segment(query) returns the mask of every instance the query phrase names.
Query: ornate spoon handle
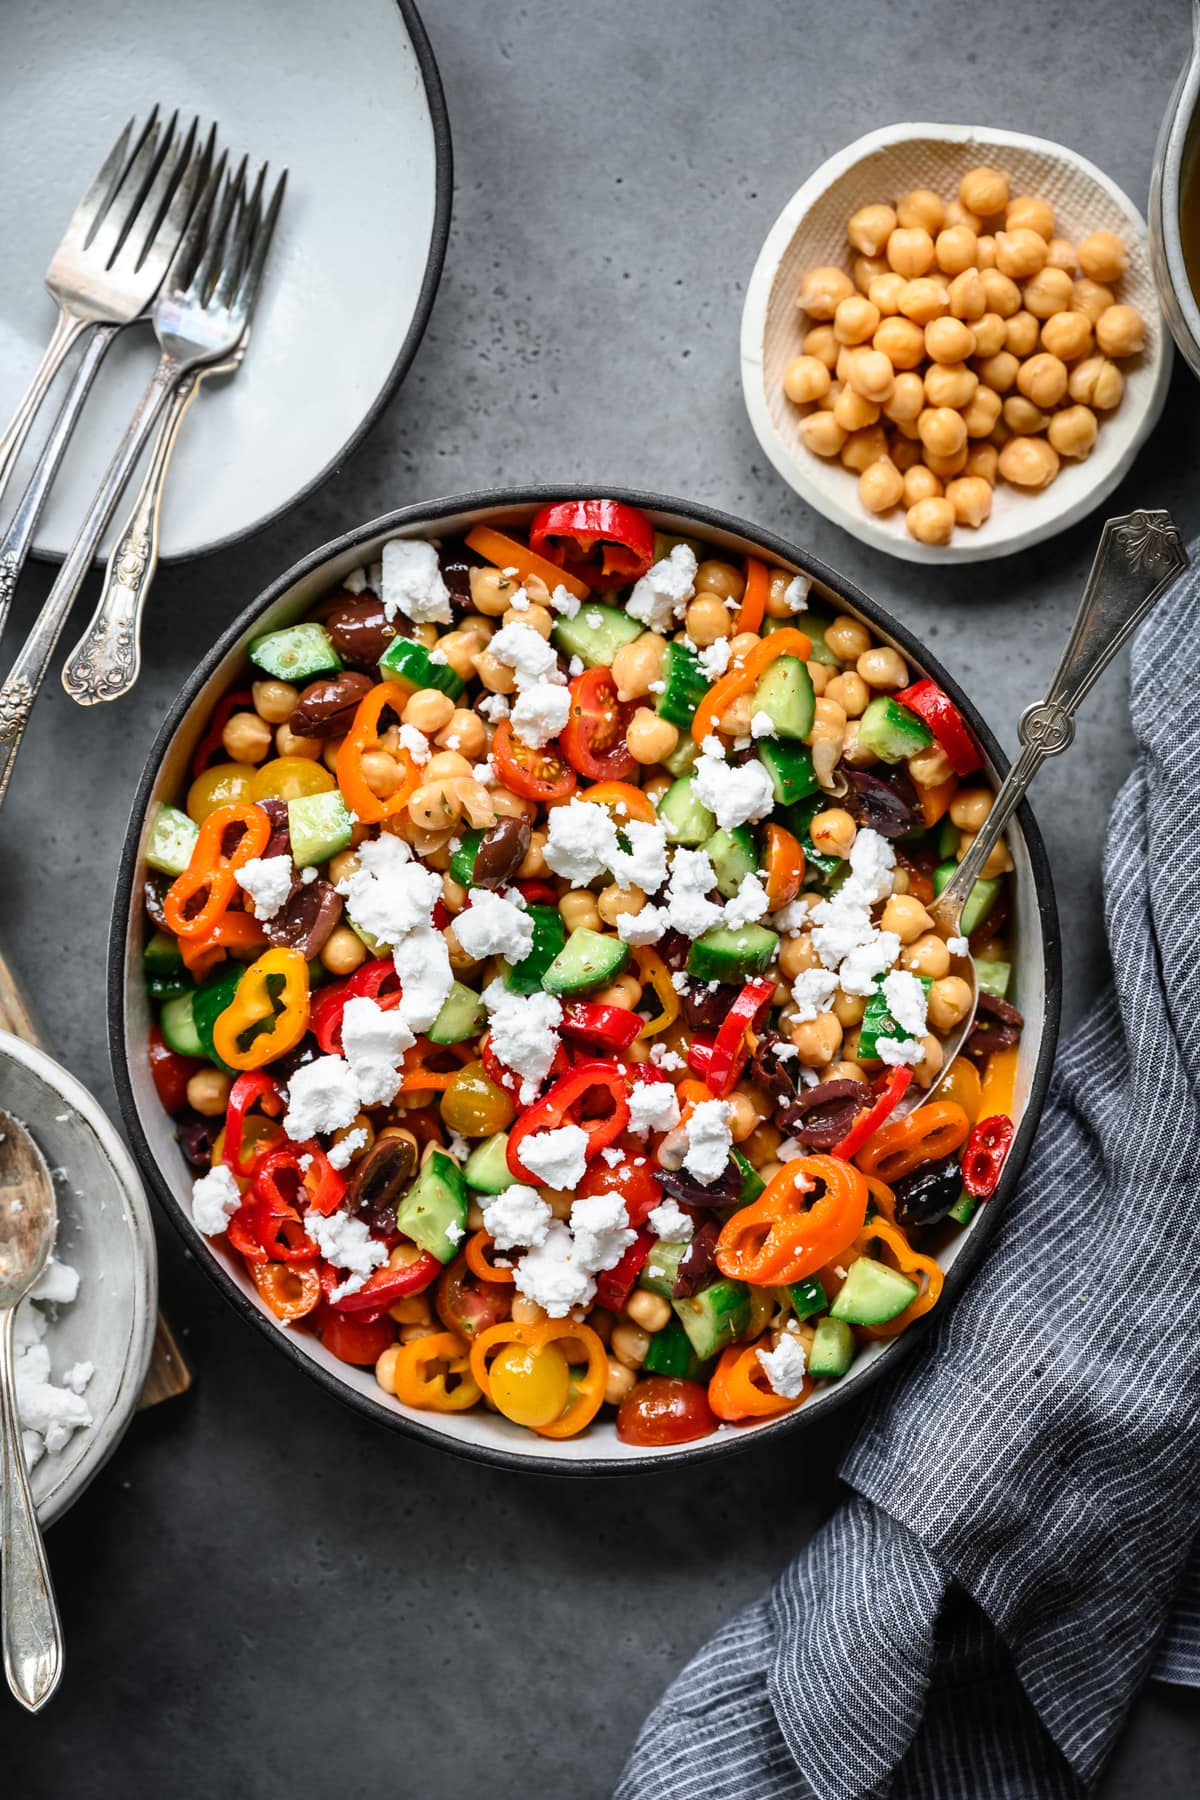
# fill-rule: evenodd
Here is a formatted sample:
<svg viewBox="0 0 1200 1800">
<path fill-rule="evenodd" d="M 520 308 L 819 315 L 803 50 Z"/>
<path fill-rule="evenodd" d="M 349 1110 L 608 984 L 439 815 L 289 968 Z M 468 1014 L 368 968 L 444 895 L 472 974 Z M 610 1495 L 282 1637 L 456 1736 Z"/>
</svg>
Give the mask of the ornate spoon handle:
<svg viewBox="0 0 1200 1800">
<path fill-rule="evenodd" d="M 63 1660 L 61 1624 L 42 1538 L 37 1524 L 24 1459 L 20 1423 L 16 1405 L 13 1344 L 15 1307 L 0 1312 L 0 1542 L 2 1546 L 2 1607 L 4 1668 L 10 1689 L 26 1710 L 37 1712 L 53 1694 L 61 1677 Z"/>
</svg>

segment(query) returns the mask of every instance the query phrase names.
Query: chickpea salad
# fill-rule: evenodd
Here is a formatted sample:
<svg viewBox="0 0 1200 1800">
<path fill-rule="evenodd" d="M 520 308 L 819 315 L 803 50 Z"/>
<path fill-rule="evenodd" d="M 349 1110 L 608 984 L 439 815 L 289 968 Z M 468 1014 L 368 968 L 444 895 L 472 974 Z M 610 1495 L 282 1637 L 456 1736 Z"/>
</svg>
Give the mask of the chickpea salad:
<svg viewBox="0 0 1200 1800">
<path fill-rule="evenodd" d="M 394 539 L 302 620 L 252 640 L 242 681 L 218 703 L 194 754 L 190 787 L 152 817 L 147 851 L 145 977 L 158 1013 L 148 1049 L 156 1087 L 195 1175 L 193 1223 L 242 1262 L 268 1310 L 412 1408 L 445 1414 L 482 1406 L 545 1438 L 568 1438 L 609 1415 L 622 1442 L 664 1446 L 793 1410 L 939 1301 L 940 1251 L 995 1189 L 1009 1144 L 1020 1015 L 1008 1000 L 1011 857 L 1001 841 L 964 909 L 961 939 L 942 940 L 927 909 L 981 824 L 992 799 L 970 731 L 950 698 L 856 617 L 831 611 L 792 571 L 657 531 L 645 513 L 612 500 L 546 506 L 523 533 L 483 523 L 458 540 Z M 964 1055 L 943 1070 L 943 1044 L 971 1005 L 961 960 L 970 945 L 982 995 Z M 893 1117 L 914 1083 L 922 1103 Z"/>
</svg>

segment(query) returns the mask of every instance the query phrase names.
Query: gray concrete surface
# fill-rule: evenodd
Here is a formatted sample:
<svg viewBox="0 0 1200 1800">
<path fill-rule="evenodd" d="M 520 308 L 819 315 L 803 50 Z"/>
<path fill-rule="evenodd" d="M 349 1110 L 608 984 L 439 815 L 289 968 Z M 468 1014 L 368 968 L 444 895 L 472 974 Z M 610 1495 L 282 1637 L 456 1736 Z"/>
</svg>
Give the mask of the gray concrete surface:
<svg viewBox="0 0 1200 1800">
<path fill-rule="evenodd" d="M 806 510 L 764 463 L 741 410 L 736 353 L 743 285 L 776 210 L 818 161 L 863 130 L 906 116 L 978 120 L 1066 139 L 1145 203 L 1156 128 L 1187 41 L 1185 0 L 1152 0 L 1133 15 L 1110 0 L 1064 9 L 1015 0 L 982 23 L 951 0 L 810 4 L 547 0 L 502 9 L 474 0 L 427 0 L 426 17 L 448 91 L 457 160 L 454 233 L 432 325 L 407 383 L 372 436 L 318 496 L 242 548 L 161 574 L 147 631 L 147 667 L 135 703 L 81 713 L 52 683 L 39 707 L 3 817 L 2 932 L 69 1065 L 111 1102 L 102 1001 L 102 950 L 129 795 L 164 705 L 228 618 L 295 556 L 352 523 L 398 504 L 487 484 L 546 478 L 641 485 L 712 501 L 810 545 L 918 627 L 977 697 L 1005 743 L 1056 652 L 1093 550 L 1094 523 L 1012 561 L 940 575 L 873 555 Z M 50 1540 L 70 1645 L 65 1688 L 44 1721 L 28 1722 L 0 1699 L 0 1756 L 7 1793 L 27 1799 L 242 1793 L 271 1800 L 296 1792 L 596 1800 L 608 1792 L 644 1711 L 695 1646 L 767 1582 L 835 1502 L 835 1460 L 851 1420 L 701 1473 L 584 1487 L 481 1471 L 372 1429 L 310 1385 L 233 1316 L 163 1228 L 163 1294 L 198 1374 L 192 1396 L 138 1420 L 108 1470 Z M 1079 1018 L 1105 976 L 1098 879 L 1106 810 L 1131 761 L 1124 674 L 1115 672 L 1092 699 L 1073 755 L 1046 773 L 1036 805 L 1054 860 L 1066 942 L 1066 1020 Z M 1156 1689 L 1142 1700 L 1103 1789 L 1108 1800 L 1190 1793 L 1200 1735 L 1188 1697 Z M 1189 534 L 1200 528 L 1196 388 L 1178 372 L 1162 426 L 1112 506 L 1169 505 Z M 45 593 L 51 572 L 35 568 L 24 584 L 10 643 Z"/>
</svg>

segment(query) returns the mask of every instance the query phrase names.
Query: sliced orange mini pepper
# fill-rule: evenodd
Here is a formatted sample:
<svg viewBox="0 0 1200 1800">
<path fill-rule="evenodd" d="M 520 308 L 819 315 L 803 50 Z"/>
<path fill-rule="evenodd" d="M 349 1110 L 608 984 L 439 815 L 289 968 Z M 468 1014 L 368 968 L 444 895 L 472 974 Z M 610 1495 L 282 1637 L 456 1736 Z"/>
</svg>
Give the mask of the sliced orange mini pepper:
<svg viewBox="0 0 1200 1800">
<path fill-rule="evenodd" d="M 338 786 L 348 807 L 362 823 L 378 823 L 401 811 L 420 784 L 420 769 L 404 747 L 393 753 L 405 772 L 399 787 L 384 800 L 374 794 L 368 785 L 362 767 L 363 757 L 378 746 L 380 735 L 379 722 L 384 711 L 390 708 L 399 718 L 411 696 L 407 689 L 395 682 L 381 682 L 364 695 L 355 714 L 354 720 L 339 749 L 336 768 Z"/>
<path fill-rule="evenodd" d="M 934 1091 L 936 1098 L 943 1101 L 952 1101 L 962 1107 L 972 1126 L 981 1115 L 982 1091 L 980 1074 L 974 1063 L 969 1058 L 960 1055 L 951 1064 L 944 1077 L 938 1081 Z"/>
<path fill-rule="evenodd" d="M 245 911 L 227 911 L 208 932 L 199 937 L 183 937 L 178 942 L 184 965 L 199 981 L 229 954 L 260 950 L 267 942 L 261 922 Z"/>
<path fill-rule="evenodd" d="M 770 575 L 766 565 L 756 558 L 746 557 L 746 582 L 734 629 L 736 634 L 759 631 L 764 618 L 769 591 Z"/>
<path fill-rule="evenodd" d="M 487 1254 L 493 1249 L 493 1239 L 485 1229 L 480 1229 L 469 1237 L 464 1247 L 465 1261 L 470 1271 L 480 1280 L 500 1284 L 513 1284 L 515 1278 L 512 1268 L 496 1265 Z"/>
<path fill-rule="evenodd" d="M 485 561 L 501 569 L 515 569 L 522 581 L 535 576 L 545 583 L 551 594 L 559 584 L 577 598 L 585 602 L 592 597 L 588 584 L 564 569 L 542 557 L 517 540 L 488 526 L 480 525 L 467 534 L 466 543 Z"/>
<path fill-rule="evenodd" d="M 643 986 L 650 985 L 660 1005 L 660 1014 L 645 1022 L 639 1033 L 639 1038 L 647 1038 L 668 1029 L 679 1016 L 681 1009 L 680 997 L 673 984 L 670 971 L 660 955 L 651 946 L 637 946 L 634 951 L 634 960 Z"/>
<path fill-rule="evenodd" d="M 395 1360 L 393 1375 L 396 1398 L 405 1404 L 419 1409 L 446 1412 L 464 1411 L 475 1405 L 481 1397 L 481 1390 L 471 1370 L 471 1359 L 466 1343 L 454 1332 L 442 1331 L 418 1339 L 400 1347 Z"/>
<path fill-rule="evenodd" d="M 757 1200 L 738 1210 L 724 1225 L 717 1245 L 716 1262 L 724 1275 L 762 1286 L 787 1285 L 815 1272 L 851 1245 L 864 1224 L 869 1193 L 863 1175 L 852 1165 L 829 1155 L 797 1157 L 783 1165 Z"/>
<path fill-rule="evenodd" d="M 793 1399 L 780 1395 L 772 1390 L 758 1357 L 758 1350 L 769 1348 L 770 1340 L 766 1335 L 750 1346 L 731 1346 L 724 1351 L 710 1380 L 708 1390 L 709 1405 L 716 1416 L 726 1422 L 737 1422 L 750 1418 L 763 1418 L 782 1414 L 797 1408 L 812 1390 L 813 1382 L 806 1376 L 800 1394 Z"/>
<path fill-rule="evenodd" d="M 928 787 L 920 789 L 920 801 L 924 825 L 928 829 L 938 823 L 948 811 L 958 786 L 958 778 L 952 774 L 944 781 L 932 787 Z"/>
<path fill-rule="evenodd" d="M 237 891 L 236 873 L 249 861 L 261 855 L 270 838 L 271 826 L 268 816 L 257 804 L 236 802 L 216 808 L 202 823 L 186 870 L 172 884 L 163 899 L 163 913 L 166 924 L 179 940 L 205 938 L 225 913 Z M 241 827 L 236 845 L 228 852 L 225 847 L 226 833 Z"/>
<path fill-rule="evenodd" d="M 953 1101 L 933 1101 L 916 1109 L 900 1120 L 884 1125 L 857 1153 L 858 1163 L 864 1174 L 878 1176 L 891 1186 L 923 1163 L 942 1159 L 960 1147 L 969 1134 L 970 1124 L 964 1108 Z"/>
<path fill-rule="evenodd" d="M 539 1348 L 552 1342 L 570 1340 L 579 1344 L 586 1352 L 586 1366 L 582 1375 L 572 1367 L 572 1392 L 565 1410 L 550 1424 L 536 1429 L 539 1436 L 562 1439 L 578 1434 L 595 1416 L 603 1402 L 608 1376 L 607 1354 L 600 1338 L 590 1327 L 567 1318 L 528 1325 L 507 1321 L 485 1329 L 473 1341 L 470 1354 L 471 1372 L 486 1398 L 490 1396 L 489 1357 L 507 1344 L 515 1343 Z"/>
<path fill-rule="evenodd" d="M 624 817 L 652 824 L 656 821 L 657 815 L 652 801 L 641 789 L 622 781 L 605 781 L 593 785 L 578 793 L 575 797 L 581 800 L 616 808 L 623 803 L 626 813 L 617 815 L 616 824 L 620 824 Z"/>
<path fill-rule="evenodd" d="M 879 1217 L 866 1224 L 856 1240 L 855 1249 L 863 1254 L 869 1254 L 867 1246 L 873 1241 L 882 1242 L 890 1250 L 900 1272 L 921 1281 L 921 1290 L 901 1313 L 885 1324 L 858 1328 L 867 1336 L 873 1338 L 888 1338 L 898 1335 L 917 1318 L 932 1309 L 940 1297 L 944 1281 L 944 1273 L 936 1260 L 912 1250 L 899 1227 Z"/>
<path fill-rule="evenodd" d="M 249 1263 L 248 1270 L 260 1295 L 275 1316 L 282 1321 L 289 1322 L 305 1316 L 314 1310 L 321 1298 L 321 1281 L 319 1271 L 314 1267 L 272 1261 Z"/>
<path fill-rule="evenodd" d="M 979 1117 L 988 1117 L 997 1114 L 1013 1117 L 1013 1103 L 1019 1055 L 1019 1046 L 993 1051 L 987 1062 L 982 1081 Z"/>
<path fill-rule="evenodd" d="M 272 947 L 247 968 L 239 982 L 230 1005 L 217 1017 L 213 1027 L 213 1043 L 217 1054 L 229 1067 L 244 1070 L 256 1069 L 295 1048 L 307 1030 L 310 1010 L 308 968 L 304 957 L 295 949 Z"/>
<path fill-rule="evenodd" d="M 743 659 L 736 660 L 728 672 L 710 688 L 697 709 L 691 728 L 693 740 L 699 744 L 717 729 L 717 722 L 728 706 L 743 694 L 752 692 L 763 672 L 781 655 L 792 655 L 806 662 L 811 652 L 811 641 L 806 634 L 793 627 L 786 626 L 758 641 Z"/>
</svg>

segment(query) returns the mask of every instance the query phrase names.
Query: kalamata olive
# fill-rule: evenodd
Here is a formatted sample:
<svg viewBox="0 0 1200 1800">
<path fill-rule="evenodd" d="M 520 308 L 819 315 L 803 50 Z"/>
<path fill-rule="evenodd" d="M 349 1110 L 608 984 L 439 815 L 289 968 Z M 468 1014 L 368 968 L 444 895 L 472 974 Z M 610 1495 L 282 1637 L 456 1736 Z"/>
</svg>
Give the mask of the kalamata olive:
<svg viewBox="0 0 1200 1800">
<path fill-rule="evenodd" d="M 487 889 L 495 888 L 513 876 L 529 850 L 532 828 L 527 818 L 501 818 L 498 823 L 486 831 L 478 847 L 473 866 L 472 885 Z"/>
<path fill-rule="evenodd" d="M 681 1008 L 686 1025 L 693 1030 L 718 1030 L 727 1015 L 736 990 L 719 983 L 712 992 L 706 983 L 689 982 L 680 993 Z"/>
<path fill-rule="evenodd" d="M 287 804 L 280 799 L 271 797 L 261 800 L 256 803 L 269 819 L 272 831 L 262 853 L 263 860 L 290 853 L 290 835 Z"/>
<path fill-rule="evenodd" d="M 898 838 L 913 826 L 916 802 L 915 791 L 903 771 L 892 771 L 886 776 L 842 764 L 838 766 L 845 775 L 849 786 L 843 804 L 859 824 L 871 828 L 886 838 Z"/>
<path fill-rule="evenodd" d="M 964 1046 L 967 1054 L 976 1059 L 986 1059 L 993 1051 L 1010 1048 L 1019 1042 L 1024 1023 L 1023 1015 L 1014 1007 L 998 997 L 980 991 L 974 1023 Z"/>
<path fill-rule="evenodd" d="M 831 1149 L 847 1135 L 869 1092 L 864 1084 L 849 1080 L 835 1080 L 804 1090 L 794 1099 L 784 1105 L 780 1112 L 780 1122 L 802 1146 L 808 1149 Z"/>
<path fill-rule="evenodd" d="M 962 1192 L 961 1167 L 954 1157 L 939 1162 L 926 1164 L 893 1184 L 896 1222 L 906 1227 L 930 1225 L 943 1219 L 958 1200 Z"/>
<path fill-rule="evenodd" d="M 288 722 L 290 730 L 297 736 L 319 738 L 341 737 L 349 730 L 360 702 L 373 686 L 370 676 L 357 671 L 347 670 L 336 675 L 321 677 L 305 687 Z"/>
<path fill-rule="evenodd" d="M 750 1061 L 749 1070 L 752 1080 L 765 1089 L 777 1105 L 793 1100 L 798 1091 L 798 1081 L 792 1071 L 796 1066 L 795 1054 L 789 1057 L 779 1055 L 781 1048 L 792 1048 L 779 1031 L 768 1029 L 759 1038 Z"/>
<path fill-rule="evenodd" d="M 702 1207 L 720 1207 L 734 1204 L 740 1196 L 742 1176 L 735 1163 L 730 1159 L 721 1175 L 710 1184 L 703 1185 L 685 1170 L 657 1167 L 655 1172 L 664 1191 L 687 1204 Z"/>
<path fill-rule="evenodd" d="M 676 973 L 684 970 L 691 950 L 691 941 L 685 934 L 673 929 L 668 929 L 656 946 L 658 953 L 670 971 Z"/>
<path fill-rule="evenodd" d="M 373 1231 L 385 1235 L 396 1229 L 396 1207 L 416 1173 L 419 1153 L 415 1138 L 408 1132 L 400 1131 L 393 1135 L 378 1137 L 370 1151 L 357 1164 L 349 1185 L 346 1202 L 350 1212 L 361 1217 Z"/>
<path fill-rule="evenodd" d="M 348 595 L 337 601 L 325 619 L 325 627 L 337 652 L 350 667 L 373 673 L 387 645 L 398 633 L 399 627 L 387 619 L 381 601 L 369 592 L 356 597 Z"/>
<path fill-rule="evenodd" d="M 308 960 L 318 955 L 340 918 L 343 905 L 342 898 L 326 879 L 318 878 L 310 883 L 296 881 L 284 906 L 273 918 L 264 922 L 263 928 L 268 941 L 275 946 L 296 949 Z"/>
<path fill-rule="evenodd" d="M 685 1249 L 678 1266 L 673 1291 L 674 1298 L 686 1298 L 694 1294 L 715 1265 L 716 1249 L 722 1227 L 714 1220 L 706 1220 L 697 1230 Z"/>
<path fill-rule="evenodd" d="M 155 872 L 149 872 L 146 877 L 143 886 L 143 904 L 147 916 L 156 929 L 162 930 L 166 929 L 166 920 L 163 905 L 164 895 L 171 884 L 170 879 Z"/>
<path fill-rule="evenodd" d="M 443 541 L 439 554 L 439 564 L 442 576 L 450 592 L 452 603 L 457 605 L 460 610 L 471 610 L 470 573 L 472 566 L 479 566 L 480 558 L 471 552 L 462 538 L 451 538 Z"/>
<path fill-rule="evenodd" d="M 308 1033 L 295 1049 L 272 1061 L 270 1071 L 273 1077 L 282 1084 L 286 1084 L 297 1071 L 315 1061 L 323 1054 L 312 1035 Z"/>
<path fill-rule="evenodd" d="M 180 1123 L 178 1141 L 185 1157 L 191 1167 L 207 1171 L 211 1165 L 213 1144 L 224 1122 L 222 1118 L 208 1118 L 197 1114 Z"/>
</svg>

